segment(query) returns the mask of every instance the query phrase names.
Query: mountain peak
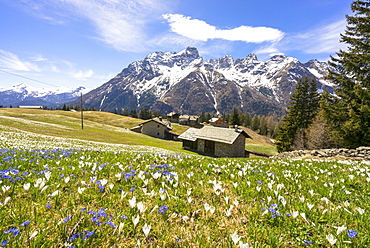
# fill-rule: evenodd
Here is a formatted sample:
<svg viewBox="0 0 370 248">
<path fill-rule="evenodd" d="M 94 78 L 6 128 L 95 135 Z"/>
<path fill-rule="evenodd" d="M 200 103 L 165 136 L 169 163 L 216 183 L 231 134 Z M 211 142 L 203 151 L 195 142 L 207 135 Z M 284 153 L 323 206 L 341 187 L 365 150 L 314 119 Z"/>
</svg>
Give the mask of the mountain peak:
<svg viewBox="0 0 370 248">
<path fill-rule="evenodd" d="M 199 53 L 197 49 L 198 48 L 192 47 L 187 47 L 186 49 L 178 53 L 179 55 L 181 54 L 186 56 L 187 57 L 199 58 Z"/>
</svg>

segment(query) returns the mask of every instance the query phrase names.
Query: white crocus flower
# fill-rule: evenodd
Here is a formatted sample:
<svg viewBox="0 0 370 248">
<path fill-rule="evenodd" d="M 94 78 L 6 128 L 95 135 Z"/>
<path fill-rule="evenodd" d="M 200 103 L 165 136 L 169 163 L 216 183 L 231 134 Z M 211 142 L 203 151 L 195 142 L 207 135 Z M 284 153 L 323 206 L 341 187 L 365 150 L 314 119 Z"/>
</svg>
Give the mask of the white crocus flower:
<svg viewBox="0 0 370 248">
<path fill-rule="evenodd" d="M 36 235 L 37 237 L 38 231 L 34 231 L 30 236 L 29 239 L 31 239 L 35 237 Z"/>
<path fill-rule="evenodd" d="M 232 215 L 232 211 L 234 207 L 235 206 L 231 205 L 230 208 L 224 211 L 226 216 L 229 217 Z"/>
<path fill-rule="evenodd" d="M 134 195 L 131 200 L 128 200 L 130 207 L 131 208 L 137 207 L 136 206 L 136 198 Z"/>
<path fill-rule="evenodd" d="M 337 229 L 337 235 L 338 235 L 347 229 L 346 226 L 342 225 L 344 226 L 336 227 Z"/>
<path fill-rule="evenodd" d="M 78 193 L 81 194 L 87 189 L 83 187 L 78 187 Z"/>
<path fill-rule="evenodd" d="M 100 182 L 102 186 L 106 185 L 108 181 L 107 179 L 101 179 Z"/>
<path fill-rule="evenodd" d="M 314 206 L 314 204 L 307 203 L 307 205 L 310 211 Z"/>
<path fill-rule="evenodd" d="M 141 214 L 147 209 L 143 203 L 142 202 L 138 202 L 140 203 L 137 203 L 137 208 Z"/>
<path fill-rule="evenodd" d="M 53 192 L 50 196 L 53 197 L 59 194 L 59 190 L 57 190 Z"/>
<path fill-rule="evenodd" d="M 241 241 L 239 241 L 239 248 L 253 248 L 248 244 L 250 243 L 244 243 Z"/>
<path fill-rule="evenodd" d="M 308 221 L 306 217 L 305 213 L 300 213 L 300 215 L 308 224 Z"/>
<path fill-rule="evenodd" d="M 234 243 L 235 244 L 236 244 L 240 241 L 241 237 L 237 234 L 237 231 L 234 232 L 234 233 L 230 235 L 231 238 Z"/>
<path fill-rule="evenodd" d="M 41 193 L 47 189 L 48 187 L 48 185 L 44 186 L 40 191 L 40 193 Z"/>
<path fill-rule="evenodd" d="M 285 207 L 287 203 L 287 202 L 285 198 L 281 198 L 281 200 L 280 200 L 283 206 Z"/>
<path fill-rule="evenodd" d="M 30 189 L 30 185 L 32 184 L 29 183 L 27 183 L 23 185 L 24 190 L 27 191 Z"/>
<path fill-rule="evenodd" d="M 160 197 L 163 202 L 166 198 L 166 192 L 160 192 Z"/>
<path fill-rule="evenodd" d="M 162 174 L 158 172 L 154 173 L 152 176 L 155 180 L 159 178 L 159 176 L 160 178 Z"/>
<path fill-rule="evenodd" d="M 10 197 L 6 197 L 4 201 L 4 205 L 7 205 L 11 198 Z"/>
<path fill-rule="evenodd" d="M 51 172 L 49 171 L 48 171 L 44 173 L 45 178 L 48 180 L 49 180 L 51 176 Z"/>
<path fill-rule="evenodd" d="M 296 217 L 298 217 L 299 213 L 298 211 L 292 211 L 292 216 L 294 220 Z"/>
<path fill-rule="evenodd" d="M 110 190 L 112 190 L 114 186 L 113 182 L 112 184 L 111 182 L 108 186 Z"/>
<path fill-rule="evenodd" d="M 122 232 L 124 225 L 123 221 L 122 223 L 119 224 L 118 231 L 119 234 Z"/>
<path fill-rule="evenodd" d="M 146 222 L 142 228 L 143 231 L 146 237 L 147 239 L 149 234 L 150 233 L 151 227 L 151 225 L 148 225 Z"/>
<path fill-rule="evenodd" d="M 209 210 L 212 215 L 214 213 L 216 208 L 214 206 L 210 206 L 210 209 Z"/>
<path fill-rule="evenodd" d="M 121 198 L 122 200 L 125 196 L 126 198 L 127 193 L 126 192 L 122 190 L 121 193 Z"/>
<path fill-rule="evenodd" d="M 134 229 L 138 223 L 140 219 L 140 217 L 138 214 L 135 218 L 133 215 L 132 219 L 133 225 L 134 223 Z"/>
<path fill-rule="evenodd" d="M 2 189 L 4 193 L 10 189 L 12 187 L 10 186 L 3 185 L 2 188 Z"/>
<path fill-rule="evenodd" d="M 360 215 L 364 214 L 365 210 L 359 207 L 356 208 L 356 209 Z"/>
<path fill-rule="evenodd" d="M 326 238 L 330 244 L 330 245 L 334 245 L 336 243 L 337 239 L 335 239 L 335 238 L 332 234 L 328 234 L 327 236 L 326 234 Z"/>
<path fill-rule="evenodd" d="M 68 176 L 69 177 L 65 177 L 64 180 L 66 184 L 70 181 L 70 177 Z"/>
</svg>

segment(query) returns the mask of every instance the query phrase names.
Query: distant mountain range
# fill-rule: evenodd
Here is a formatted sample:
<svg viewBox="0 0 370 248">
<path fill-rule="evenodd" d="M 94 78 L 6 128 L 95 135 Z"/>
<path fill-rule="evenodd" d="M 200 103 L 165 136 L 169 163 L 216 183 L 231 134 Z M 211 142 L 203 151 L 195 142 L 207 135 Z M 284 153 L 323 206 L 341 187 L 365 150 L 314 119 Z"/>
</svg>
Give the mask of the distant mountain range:
<svg viewBox="0 0 370 248">
<path fill-rule="evenodd" d="M 7 107 L 11 106 L 15 107 L 25 105 L 42 106 L 46 106 L 50 108 L 61 107 L 65 102 L 70 102 L 80 97 L 81 93 L 86 93 L 86 89 L 82 86 L 74 89 L 72 88 L 61 87 L 59 88 L 36 88 L 28 85 L 24 83 L 21 83 L 9 88 L 0 88 L 0 105 Z"/>
<path fill-rule="evenodd" d="M 199 114 L 203 111 L 213 113 L 230 113 L 234 107 L 251 114 L 270 114 L 274 113 L 278 116 L 284 115 L 286 107 L 289 103 L 291 94 L 295 89 L 297 80 L 304 76 L 315 77 L 320 90 L 325 86 L 332 91 L 332 85 L 323 78 L 327 75 L 328 63 L 314 60 L 303 63 L 292 57 L 277 55 L 264 62 L 260 61 L 255 54 L 250 54 L 242 59 L 235 59 L 230 56 L 226 56 L 218 59 L 205 60 L 199 56 L 198 50 L 193 47 L 189 47 L 179 53 L 161 52 L 155 52 L 150 54 L 143 59 L 132 63 L 113 78 L 101 86 L 92 90 L 83 96 L 84 107 L 113 112 L 120 112 L 124 109 L 132 110 L 145 108 L 164 114 L 173 111 L 183 114 Z M 50 94 L 42 97 L 31 96 L 49 101 L 51 96 L 61 96 L 61 94 Z M 69 92 L 71 98 L 76 97 L 82 89 Z M 67 105 L 79 105 L 78 99 L 67 103 Z M 0 100 L 4 101 L 4 92 L 0 90 Z M 19 94 L 18 98 L 23 100 L 24 94 Z M 60 98 L 59 102 L 67 101 Z"/>
</svg>

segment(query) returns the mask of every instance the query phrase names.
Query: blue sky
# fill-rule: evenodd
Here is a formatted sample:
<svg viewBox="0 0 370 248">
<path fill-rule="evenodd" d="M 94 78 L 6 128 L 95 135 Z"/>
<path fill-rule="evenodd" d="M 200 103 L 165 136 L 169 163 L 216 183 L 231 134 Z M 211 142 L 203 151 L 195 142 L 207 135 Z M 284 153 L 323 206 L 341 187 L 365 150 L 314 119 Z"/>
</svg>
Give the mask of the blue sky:
<svg viewBox="0 0 370 248">
<path fill-rule="evenodd" d="M 203 59 L 217 58 L 231 54 L 235 59 L 244 57 L 254 52 L 263 62 L 276 53 L 294 57 L 303 62 L 313 59 L 326 61 L 340 49 L 345 49 L 344 45 L 339 42 L 340 34 L 344 32 L 346 24 L 345 14 L 351 15 L 350 5 L 353 0 L 227 0 L 58 0 L 0 0 L 0 89 L 23 82 L 35 87 L 50 87 L 50 85 L 71 87 L 84 86 L 88 88 L 95 88 L 106 82 L 117 74 L 131 62 L 142 59 L 148 54 L 157 51 L 178 52 L 189 46 L 197 47 Z"/>
</svg>

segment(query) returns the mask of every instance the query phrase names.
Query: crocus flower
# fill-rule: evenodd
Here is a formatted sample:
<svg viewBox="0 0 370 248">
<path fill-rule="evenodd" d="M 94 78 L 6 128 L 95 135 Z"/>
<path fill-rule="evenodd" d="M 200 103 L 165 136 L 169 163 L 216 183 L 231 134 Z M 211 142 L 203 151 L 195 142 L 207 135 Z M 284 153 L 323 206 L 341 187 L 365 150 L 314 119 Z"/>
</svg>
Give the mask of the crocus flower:
<svg viewBox="0 0 370 248">
<path fill-rule="evenodd" d="M 169 208 L 165 205 L 164 205 L 160 207 L 158 211 L 160 213 L 165 214 L 168 209 Z"/>
<path fill-rule="evenodd" d="M 24 226 L 25 227 L 29 225 L 31 221 L 29 220 L 26 221 L 20 224 L 20 226 Z"/>
<path fill-rule="evenodd" d="M 230 235 L 231 238 L 235 245 L 236 244 L 237 244 L 241 238 L 237 233 L 237 231 L 234 232 L 234 233 Z"/>
<path fill-rule="evenodd" d="M 326 238 L 330 244 L 330 245 L 334 245 L 336 243 L 337 239 L 335 239 L 335 238 L 332 234 L 328 234 L 327 236 L 326 234 Z"/>
<path fill-rule="evenodd" d="M 150 233 L 151 227 L 151 225 L 148 225 L 146 222 L 142 228 L 143 231 L 146 237 L 147 239 L 149 234 Z"/>
<path fill-rule="evenodd" d="M 31 184 L 29 183 L 27 183 L 23 185 L 24 190 L 27 191 L 29 190 Z"/>
<path fill-rule="evenodd" d="M 357 231 L 352 230 L 348 230 L 348 237 L 351 238 L 355 238 L 358 233 Z"/>
<path fill-rule="evenodd" d="M 132 220 L 133 222 L 135 228 L 138 223 L 140 219 L 140 217 L 138 214 L 137 217 L 132 217 Z"/>
</svg>

